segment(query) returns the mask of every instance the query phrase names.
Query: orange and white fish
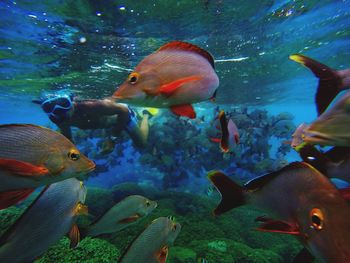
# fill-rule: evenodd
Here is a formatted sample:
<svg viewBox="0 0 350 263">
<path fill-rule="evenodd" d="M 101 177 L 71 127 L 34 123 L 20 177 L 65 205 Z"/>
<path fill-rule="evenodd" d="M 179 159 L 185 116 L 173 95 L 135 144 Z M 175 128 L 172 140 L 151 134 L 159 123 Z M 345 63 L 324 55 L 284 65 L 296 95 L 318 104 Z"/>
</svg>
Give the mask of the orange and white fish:
<svg viewBox="0 0 350 263">
<path fill-rule="evenodd" d="M 169 247 L 172 246 L 175 240 L 180 232 L 182 226 L 178 223 L 176 223 L 172 217 L 161 217 L 154 220 L 135 240 L 129 247 L 125 252 L 118 262 L 121 263 L 165 263 L 167 259 Z"/>
<path fill-rule="evenodd" d="M 303 65 L 309 68 L 313 72 L 315 76 L 319 78 L 319 82 L 315 98 L 318 115 L 322 114 L 327 108 L 332 101 L 337 95 L 340 91 L 350 88 L 350 69 L 340 70 L 339 71 L 332 69 L 325 65 L 308 57 L 304 56 L 300 54 L 295 54 L 288 57 L 291 58 L 290 59 Z"/>
<path fill-rule="evenodd" d="M 224 111 L 220 111 L 218 118 L 220 122 L 221 138 L 211 138 L 212 141 L 220 144 L 220 149 L 225 153 L 231 152 L 234 147 L 238 144 L 239 144 L 240 140 L 238 129 L 234 122 L 230 118 L 228 122 Z"/>
<path fill-rule="evenodd" d="M 274 219 L 260 216 L 256 220 L 263 223 L 257 230 L 296 235 L 306 248 L 299 256 L 300 261 L 293 262 L 303 262 L 300 257 L 304 256 L 310 258 L 311 255 L 322 262 L 343 263 L 349 262 L 350 254 L 350 207 L 345 198 L 349 197 L 350 188 L 340 191 L 330 182 L 328 178 L 310 165 L 305 163 L 293 163 L 277 171 L 251 180 L 242 187 L 234 182 L 220 171 L 213 171 L 208 174 L 209 179 L 216 187 L 221 194 L 222 199 L 218 207 L 214 210 L 214 214 L 218 215 L 244 204 L 250 204 L 265 211 Z"/>
<path fill-rule="evenodd" d="M 112 98 L 118 101 L 140 106 L 160 108 L 170 108 L 173 113 L 180 116 L 186 116 L 190 118 L 195 118 L 196 114 L 191 104 L 207 100 L 214 98 L 217 89 L 219 85 L 219 80 L 214 68 L 214 59 L 208 52 L 195 45 L 189 43 L 178 41 L 174 41 L 160 47 L 157 51 L 151 54 L 142 60 L 128 77 L 126 81 L 121 85 L 113 95 Z"/>
<path fill-rule="evenodd" d="M 85 156 L 65 137 L 61 134 L 46 128 L 34 125 L 24 124 L 26 125 L 15 124 L 11 125 L 0 125 L 0 210 L 13 205 L 24 199 L 37 187 L 53 183 L 90 172 L 95 168 L 95 164 Z"/>
</svg>

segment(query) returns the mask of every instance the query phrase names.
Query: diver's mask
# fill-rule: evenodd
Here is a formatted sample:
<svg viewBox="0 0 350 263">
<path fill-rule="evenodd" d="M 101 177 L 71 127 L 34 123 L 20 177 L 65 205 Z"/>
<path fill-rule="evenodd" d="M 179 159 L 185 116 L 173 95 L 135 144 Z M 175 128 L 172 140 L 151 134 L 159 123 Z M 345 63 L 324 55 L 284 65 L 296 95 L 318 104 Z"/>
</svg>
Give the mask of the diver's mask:
<svg viewBox="0 0 350 263">
<path fill-rule="evenodd" d="M 73 107 L 73 103 L 70 97 L 68 96 L 59 96 L 61 97 L 56 97 L 47 99 L 42 102 L 41 105 L 42 108 L 48 115 L 51 120 L 56 123 L 59 123 L 63 121 L 67 118 L 69 112 Z"/>
</svg>

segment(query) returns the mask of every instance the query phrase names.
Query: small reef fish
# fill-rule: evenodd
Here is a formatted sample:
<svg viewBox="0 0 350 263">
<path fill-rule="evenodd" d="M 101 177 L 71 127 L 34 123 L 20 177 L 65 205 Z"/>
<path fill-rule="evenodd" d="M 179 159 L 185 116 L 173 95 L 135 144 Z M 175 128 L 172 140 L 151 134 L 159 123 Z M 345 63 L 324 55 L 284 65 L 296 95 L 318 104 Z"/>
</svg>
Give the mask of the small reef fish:
<svg viewBox="0 0 350 263">
<path fill-rule="evenodd" d="M 137 222 L 141 219 L 145 217 L 153 211 L 157 206 L 157 202 L 148 199 L 142 196 L 137 195 L 133 195 L 127 197 L 115 205 L 110 209 L 103 215 L 92 224 L 88 227 L 85 235 L 90 236 L 97 236 L 103 234 L 116 232 L 121 230 Z"/>
<path fill-rule="evenodd" d="M 348 69 L 337 71 L 332 69 L 327 66 L 316 61 L 308 57 L 299 54 L 295 54 L 288 57 L 292 60 L 302 64 L 307 67 L 319 78 L 319 82 L 316 94 L 316 104 L 318 115 L 322 114 L 327 108 L 332 101 L 337 95 L 340 91 L 350 88 L 350 69 Z"/>
<path fill-rule="evenodd" d="M 66 138 L 61 134 L 46 128 L 34 125 L 24 124 L 14 124 L 12 125 L 0 125 L 0 210 L 13 205 L 24 199 L 37 187 L 53 183 L 72 177 L 76 177 L 87 173 L 91 171 L 95 168 L 95 164 L 85 156 Z"/>
<path fill-rule="evenodd" d="M 191 104 L 215 98 L 214 97 L 219 84 L 219 80 L 214 68 L 214 59 L 208 52 L 195 45 L 189 43 L 177 41 L 173 41 L 162 46 L 155 52 L 143 59 L 129 76 L 125 82 L 121 85 L 113 95 L 112 98 L 118 101 L 140 106 L 160 108 L 170 108 L 173 113 L 180 116 L 185 116 L 192 119 L 196 118 L 196 114 Z"/>
<path fill-rule="evenodd" d="M 313 122 L 310 125 L 305 131 L 305 135 L 303 139 L 306 143 L 314 144 L 336 146 L 350 146 L 350 113 L 349 109 L 350 101 L 350 90 L 339 99 L 339 100 L 335 102 L 333 106 L 325 112 L 323 113 Z"/>
<path fill-rule="evenodd" d="M 119 263 L 165 263 L 167 259 L 169 246 L 172 246 L 179 233 L 181 229 L 181 225 L 178 223 L 176 223 L 174 219 L 170 217 L 161 217 L 156 219 L 136 238 L 125 252 L 119 261 Z"/>
<path fill-rule="evenodd" d="M 299 151 L 300 156 L 304 162 L 308 163 L 317 169 L 325 175 L 330 178 L 337 178 L 346 181 L 350 183 L 350 147 L 334 147 L 326 152 L 322 152 L 318 150 L 315 146 L 311 145 L 304 145 Z"/>
<path fill-rule="evenodd" d="M 239 145 L 240 139 L 238 129 L 234 122 L 230 119 L 227 121 L 226 115 L 224 111 L 220 111 L 218 118 L 220 122 L 221 138 L 211 138 L 212 141 L 220 144 L 220 149 L 225 153 L 231 152 L 234 146 L 235 147 L 238 143 Z"/>
<path fill-rule="evenodd" d="M 84 205 L 86 193 L 86 189 L 82 183 L 74 177 L 66 180 L 52 184 L 44 189 L 36 199 L 26 210 L 14 224 L 6 231 L 0 239 L 0 262 L 9 262 L 13 263 L 22 262 L 32 262 L 60 239 L 68 232 L 71 239 L 71 246 L 76 246 L 79 241 L 79 231 L 75 223 L 77 216 L 83 214 L 87 214 L 87 207 Z"/>
<path fill-rule="evenodd" d="M 292 135 L 291 147 L 298 151 L 298 149 L 304 145 L 304 140 L 303 140 L 305 132 L 306 128 L 307 130 L 308 125 L 304 123 L 300 124 Z"/>
<path fill-rule="evenodd" d="M 302 162 L 292 163 L 278 171 L 253 179 L 241 187 L 221 172 L 213 171 L 208 174 L 208 178 L 216 187 L 221 194 L 222 200 L 213 213 L 218 215 L 244 204 L 250 204 L 264 210 L 276 219 L 261 217 L 255 219 L 263 224 L 257 230 L 297 235 L 308 251 L 303 250 L 299 257 L 303 256 L 314 257 L 322 262 L 347 263 L 350 257 L 350 220 L 350 207 L 344 197 L 348 190 L 342 193 L 322 174 L 310 165 Z"/>
</svg>

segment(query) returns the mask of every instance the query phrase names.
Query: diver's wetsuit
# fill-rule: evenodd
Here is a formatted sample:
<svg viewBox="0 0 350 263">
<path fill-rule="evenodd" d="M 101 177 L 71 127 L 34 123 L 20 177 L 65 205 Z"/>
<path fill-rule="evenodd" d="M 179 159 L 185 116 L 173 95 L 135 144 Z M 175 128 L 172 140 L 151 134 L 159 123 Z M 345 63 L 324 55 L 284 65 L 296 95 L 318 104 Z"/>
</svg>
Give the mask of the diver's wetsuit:
<svg viewBox="0 0 350 263">
<path fill-rule="evenodd" d="M 147 138 L 143 135 L 137 123 L 137 119 L 135 115 L 127 106 L 105 99 L 106 100 L 77 100 L 73 102 L 73 112 L 62 121 L 58 122 L 51 118 L 50 118 L 60 129 L 63 135 L 72 140 L 71 127 L 73 126 L 82 129 L 110 129 L 112 136 L 117 136 L 124 130 L 126 130 L 137 147 L 143 147 L 146 143 Z"/>
</svg>

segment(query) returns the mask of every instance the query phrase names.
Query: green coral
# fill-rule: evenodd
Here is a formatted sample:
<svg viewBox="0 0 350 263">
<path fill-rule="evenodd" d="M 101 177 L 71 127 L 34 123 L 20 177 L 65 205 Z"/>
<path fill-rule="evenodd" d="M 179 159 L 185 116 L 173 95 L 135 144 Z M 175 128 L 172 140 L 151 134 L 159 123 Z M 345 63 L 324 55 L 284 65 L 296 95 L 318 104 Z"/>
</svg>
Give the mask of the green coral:
<svg viewBox="0 0 350 263">
<path fill-rule="evenodd" d="M 120 252 L 115 246 L 104 240 L 96 238 L 88 238 L 83 239 L 75 249 L 70 249 L 69 246 L 70 241 L 66 238 L 61 239 L 58 244 L 53 246 L 39 259 L 35 261 L 36 263 L 53 262 L 59 263 L 76 262 L 89 262 L 87 263 L 99 262 L 103 263 L 116 262 L 120 256 Z"/>
</svg>

